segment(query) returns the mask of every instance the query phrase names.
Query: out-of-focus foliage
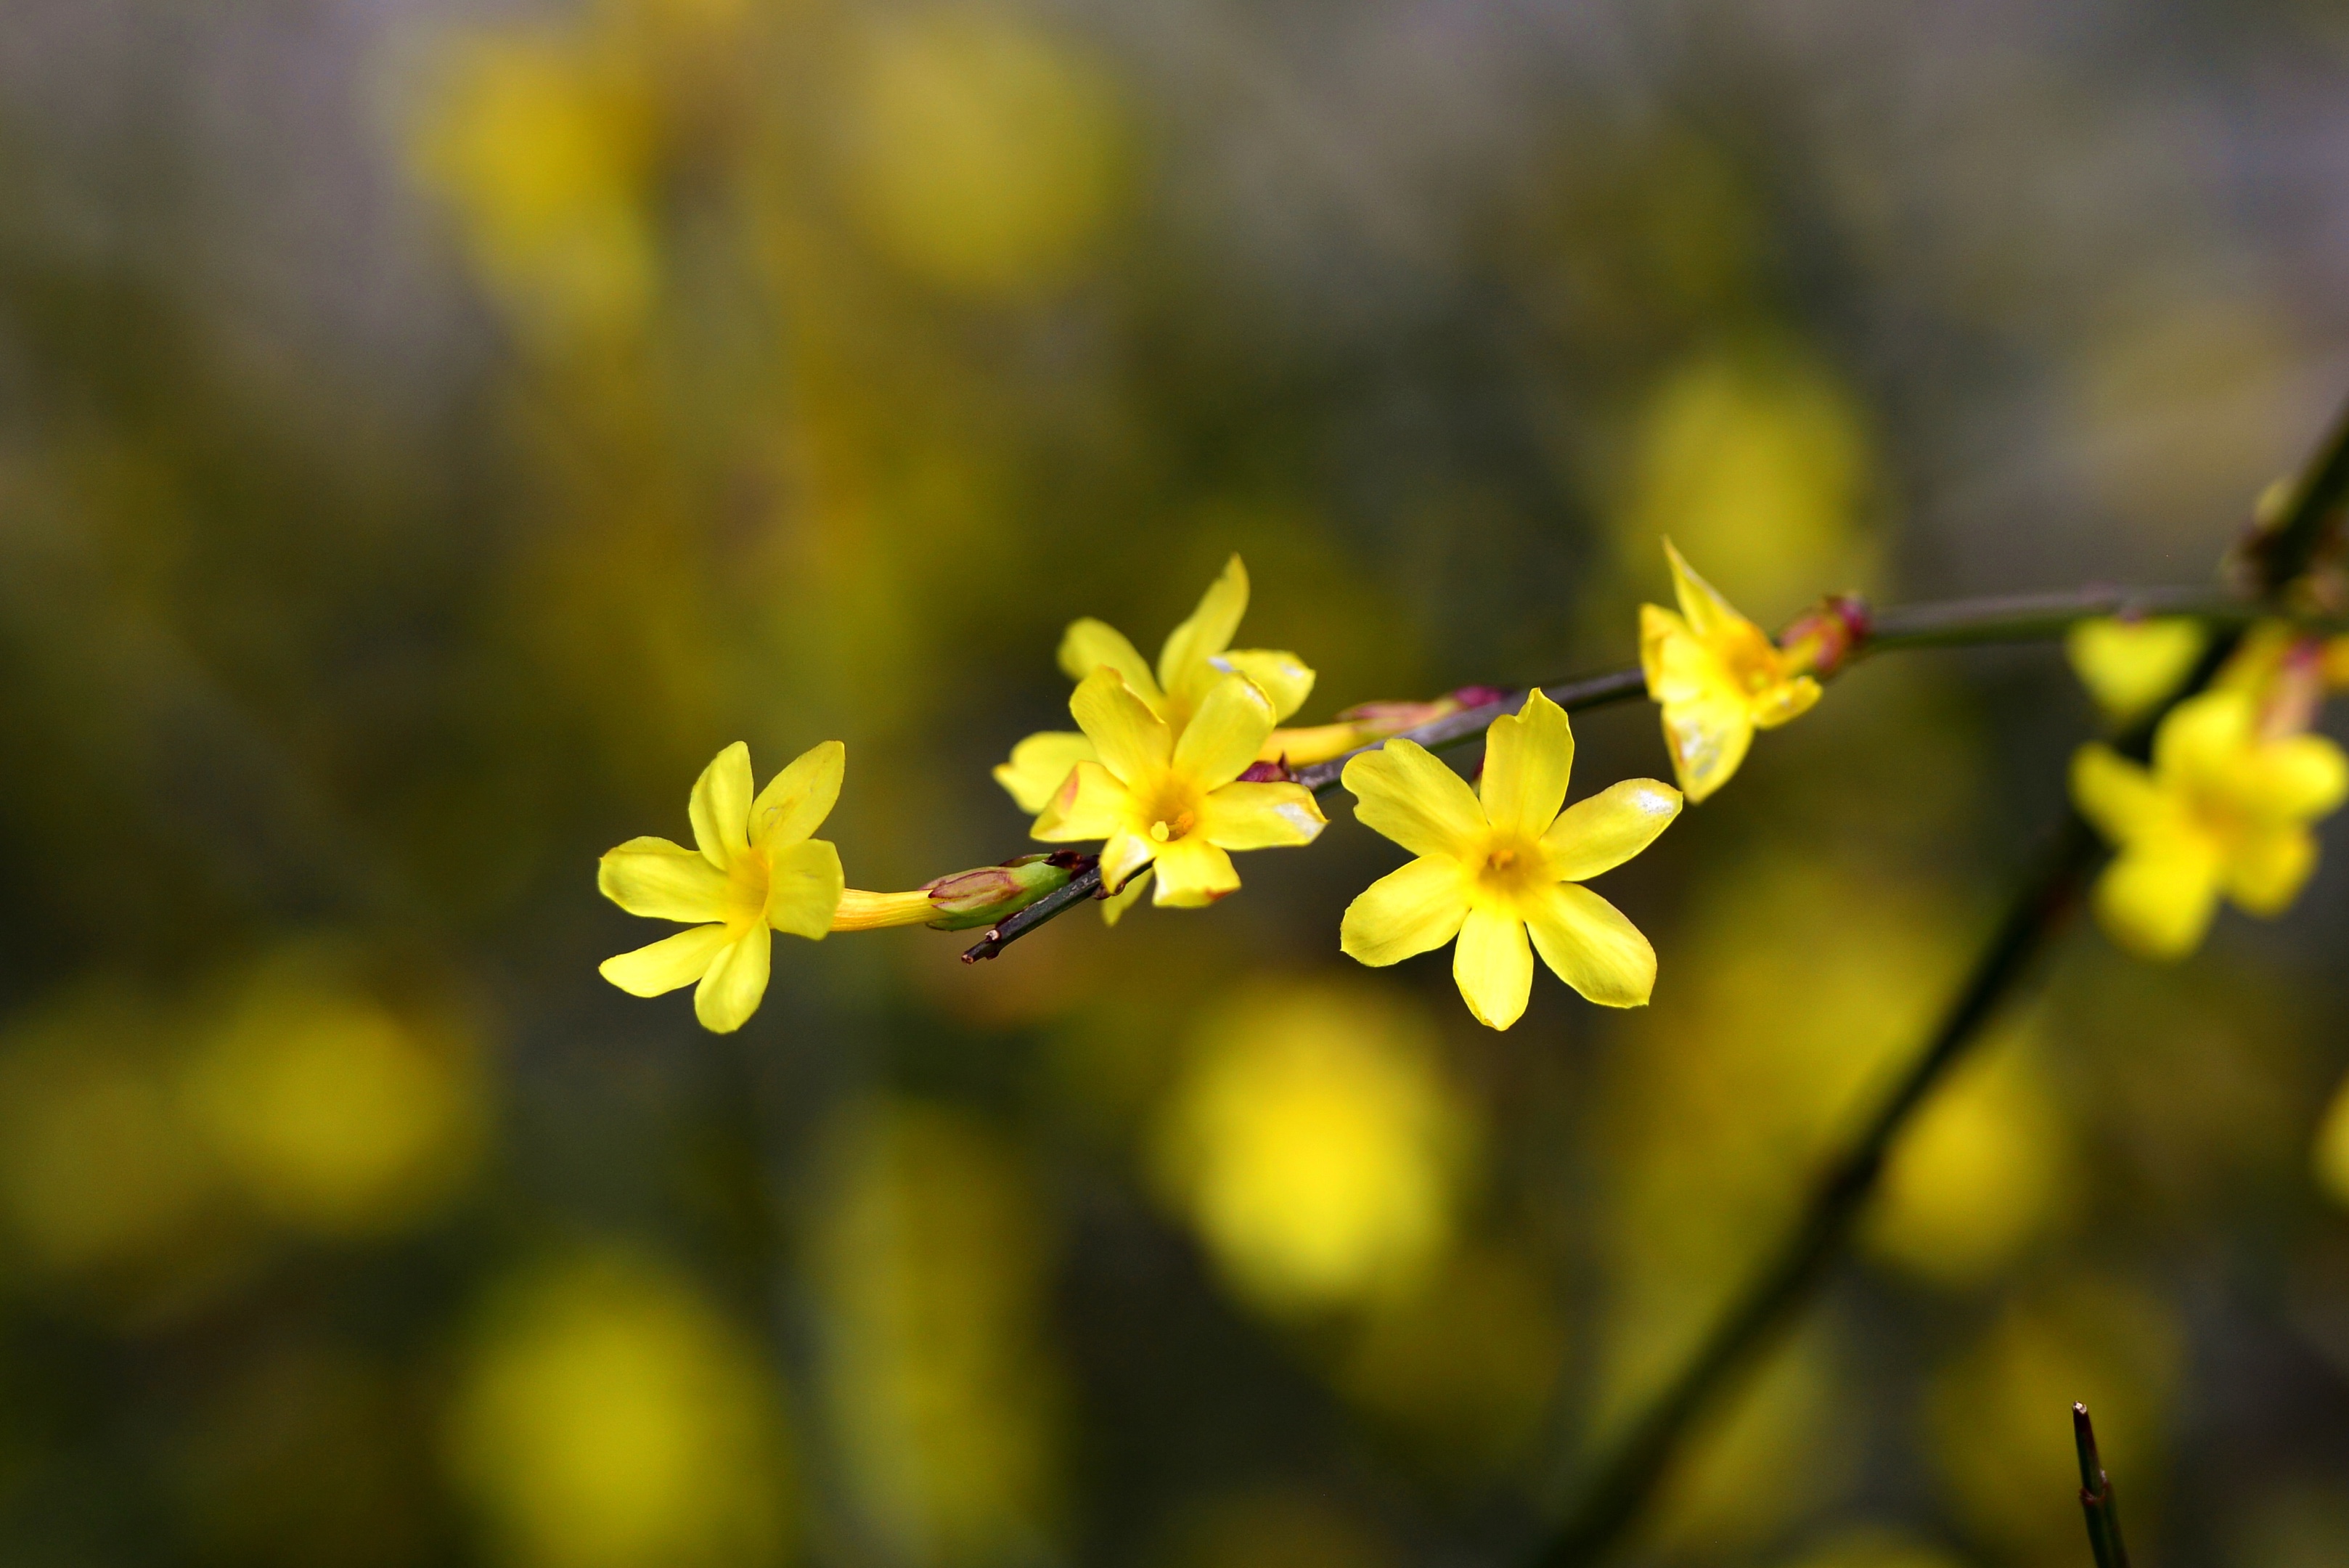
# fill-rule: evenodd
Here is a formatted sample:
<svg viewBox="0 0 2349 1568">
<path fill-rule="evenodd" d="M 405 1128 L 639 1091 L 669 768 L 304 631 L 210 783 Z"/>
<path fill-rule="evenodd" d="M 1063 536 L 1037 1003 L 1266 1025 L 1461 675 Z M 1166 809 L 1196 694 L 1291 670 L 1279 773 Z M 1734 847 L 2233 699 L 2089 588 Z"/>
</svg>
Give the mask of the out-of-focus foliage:
<svg viewBox="0 0 2349 1568">
<path fill-rule="evenodd" d="M 1414 1010 L 1357 984 L 1342 989 L 1261 990 L 1245 993 L 1203 1021 L 1157 1125 L 1155 1161 L 1160 1189 L 1196 1228 L 1236 1291 L 1277 1314 L 1320 1309 L 1410 1292 L 1422 1284 L 1452 1242 L 1459 1191 L 1475 1149 L 1475 1125 L 1434 1067 L 1426 1024 Z"/>
<path fill-rule="evenodd" d="M 737 739 L 771 761 L 846 744 L 834 839 L 858 888 L 894 890 L 1033 847 L 990 770 L 1023 735 L 1067 729 L 1066 623 L 1171 628 L 1237 551 L 1253 580 L 1245 639 L 1319 671 L 1297 715 L 1629 664 L 1667 535 L 1766 628 L 1827 590 L 1925 598 L 2117 580 L 2199 584 L 2341 394 L 2349 31 L 2317 5 L 1891 8 L 1848 0 L 1233 6 L 686 0 L 197 6 L 18 0 L 0 36 L 0 1563 L 377 1568 L 1140 1563 L 1151 1568 L 1364 1568 L 1503 1559 L 1699 1339 L 1931 1021 L 2063 797 L 2064 761 L 2105 722 L 2050 648 L 1866 659 L 1603 889 L 1658 951 L 1652 1006 L 1605 1014 L 1546 981 L 1506 1037 L 1467 1020 L 1441 956 L 1367 972 L 1339 953 L 1340 912 L 1396 857 L 1347 812 L 1211 909 L 1062 919 L 986 965 L 918 929 L 778 943 L 758 1014 L 724 1039 L 595 973 L 644 933 L 595 893 L 595 856 L 676 816 L 698 769 Z M 2089 1399 L 2147 1561 L 2315 1568 L 2349 1542 L 2349 1175 L 2338 845 L 2286 919 L 2220 919 L 2191 961 L 2152 971 L 2081 928 L 1909 1133 L 1816 1311 L 1703 1425 L 1634 1550 L 1662 1568 L 2078 1568 L 2067 1405 Z M 1655 711 L 1578 715 L 1577 787 L 1665 774 Z M 2147 680 L 2145 639 L 2085 659 Z"/>
<path fill-rule="evenodd" d="M 2076 1215 L 2080 1174 L 2074 1133 L 2035 1036 L 1991 1042 L 1956 1074 L 1903 1135 L 1889 1161 L 1865 1242 L 1871 1253 L 1921 1281 L 1958 1289 L 1994 1277 Z"/>
<path fill-rule="evenodd" d="M 941 1107 L 905 1104 L 854 1108 L 835 1134 L 836 1200 L 820 1223 L 821 1271 L 834 1354 L 824 1393 L 838 1413 L 847 1482 L 896 1538 L 893 1549 L 918 1561 L 992 1562 L 1040 1550 L 1052 1537 L 1059 1510 L 1061 1386 L 1039 1330 L 1048 1251 L 1028 1182 L 1011 1152 L 982 1127 Z"/>
<path fill-rule="evenodd" d="M 645 1259 L 608 1250 L 543 1264 L 499 1285 L 484 1305 L 449 1408 L 448 1467 L 513 1560 L 554 1568 L 636 1568 L 636 1564 L 751 1563 L 776 1558 L 792 1505 L 791 1481 L 778 1447 L 771 1385 L 747 1341 L 688 1281 Z"/>
</svg>

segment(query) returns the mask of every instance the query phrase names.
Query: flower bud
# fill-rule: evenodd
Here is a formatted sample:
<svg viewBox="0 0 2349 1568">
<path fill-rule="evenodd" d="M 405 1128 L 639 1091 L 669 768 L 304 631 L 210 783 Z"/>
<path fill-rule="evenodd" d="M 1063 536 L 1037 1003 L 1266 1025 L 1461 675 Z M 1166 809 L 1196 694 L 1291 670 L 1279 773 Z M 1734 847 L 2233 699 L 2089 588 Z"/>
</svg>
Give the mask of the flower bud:
<svg viewBox="0 0 2349 1568">
<path fill-rule="evenodd" d="M 1856 647 L 1867 640 L 1873 620 L 1867 601 L 1854 595 L 1832 596 L 1789 625 L 1778 639 L 1788 675 L 1809 673 L 1822 678 L 1834 676 Z"/>
<path fill-rule="evenodd" d="M 1066 851 L 1018 857 L 997 866 L 972 869 L 944 877 L 924 885 L 937 917 L 926 922 L 933 929 L 958 930 L 993 925 L 1067 884 L 1087 857 Z"/>
</svg>

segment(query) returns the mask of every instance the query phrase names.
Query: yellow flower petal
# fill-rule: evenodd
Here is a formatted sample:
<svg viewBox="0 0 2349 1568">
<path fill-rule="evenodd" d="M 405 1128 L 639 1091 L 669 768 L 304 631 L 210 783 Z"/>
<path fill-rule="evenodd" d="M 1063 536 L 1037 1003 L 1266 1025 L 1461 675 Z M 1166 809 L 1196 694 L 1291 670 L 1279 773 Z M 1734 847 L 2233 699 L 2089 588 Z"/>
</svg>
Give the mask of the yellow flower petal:
<svg viewBox="0 0 2349 1568">
<path fill-rule="evenodd" d="M 713 924 L 692 928 L 632 951 L 605 960 L 599 967 L 599 974 L 619 988 L 640 998 L 661 995 L 699 980 L 730 940 L 725 926 Z"/>
<path fill-rule="evenodd" d="M 2129 621 L 2102 618 L 2078 622 L 2067 633 L 2064 650 L 2075 672 L 2101 709 L 2116 719 L 2127 719 L 2141 713 L 2168 693 L 2188 672 L 2200 654 L 2207 638 L 2199 622 L 2185 618 L 2156 618 Z"/>
<path fill-rule="evenodd" d="M 2337 744 L 2325 736 L 2302 733 L 2259 745 L 2250 760 L 2248 797 L 2242 802 L 2246 809 L 2262 816 L 2297 821 L 2313 820 L 2337 809 L 2349 795 L 2349 760 Z"/>
<path fill-rule="evenodd" d="M 1216 679 L 1174 746 L 1171 767 L 1202 792 L 1233 782 L 1256 761 L 1257 751 L 1277 722 L 1269 699 L 1245 676 L 1226 675 Z"/>
<path fill-rule="evenodd" d="M 1541 841 L 1557 881 L 1578 882 L 1616 867 L 1640 852 L 1675 819 L 1683 805 L 1681 792 L 1657 780 L 1637 779 L 1621 782 L 1571 806 L 1558 815 Z"/>
<path fill-rule="evenodd" d="M 696 842 L 702 855 L 720 871 L 727 869 L 748 847 L 747 824 L 753 791 L 748 746 L 739 741 L 723 750 L 703 772 L 693 788 L 689 802 L 689 815 Z"/>
<path fill-rule="evenodd" d="M 1662 543 L 1671 570 L 1677 603 L 1692 632 L 1702 640 L 1710 641 L 1725 634 L 1733 635 L 1754 625 L 1713 587 L 1693 571 L 1669 539 Z"/>
<path fill-rule="evenodd" d="M 1103 886 L 1112 890 L 1112 897 L 1124 893 L 1146 871 L 1162 846 L 1144 834 L 1121 830 L 1107 838 L 1100 854 L 1100 869 Z"/>
<path fill-rule="evenodd" d="M 2070 783 L 2074 802 L 2083 815 L 2114 846 L 2126 846 L 2146 836 L 2169 830 L 2178 819 L 2176 805 L 2147 770 L 2098 742 L 2080 747 L 2074 756 Z"/>
<path fill-rule="evenodd" d="M 1193 614 L 1170 634 L 1162 648 L 1157 671 L 1160 687 L 1170 698 L 1198 699 L 1214 678 L 1214 670 L 1205 668 L 1207 660 L 1227 649 L 1247 607 L 1249 593 L 1248 576 L 1238 555 L 1231 556 L 1221 576 L 1206 589 Z"/>
<path fill-rule="evenodd" d="M 1135 903 L 1153 879 L 1149 867 L 1144 867 L 1142 871 L 1131 877 L 1118 892 L 1101 901 L 1102 916 L 1104 925 L 1114 928 Z"/>
<path fill-rule="evenodd" d="M 2233 847 L 2223 868 L 2227 895 L 2244 911 L 2263 918 L 2275 918 L 2287 910 L 2314 870 L 2320 856 L 2316 837 L 2306 829 L 2294 826 L 2252 836 Z"/>
<path fill-rule="evenodd" d="M 758 1010 L 769 981 L 771 935 L 765 924 L 750 927 L 719 950 L 696 991 L 695 1013 L 704 1028 L 723 1034 L 737 1030 Z"/>
<path fill-rule="evenodd" d="M 1763 730 L 1775 729 L 1809 711 L 1821 698 L 1822 689 L 1816 680 L 1808 676 L 1800 676 L 1770 687 L 1755 696 L 1749 705 L 1754 727 Z"/>
<path fill-rule="evenodd" d="M 1661 712 L 1661 727 L 1679 783 L 1690 804 L 1702 803 L 1735 775 L 1750 746 L 1754 726 L 1744 701 L 1730 696 L 1709 696 L 1664 704 Z"/>
<path fill-rule="evenodd" d="M 1124 635 L 1099 619 L 1085 618 L 1070 624 L 1058 650 L 1059 666 L 1073 680 L 1081 681 L 1103 666 L 1115 670 L 1145 704 L 1156 710 L 1162 702 L 1161 691 L 1147 663 Z"/>
<path fill-rule="evenodd" d="M 841 861 L 834 845 L 823 840 L 805 839 L 770 850 L 771 874 L 765 914 L 767 924 L 775 929 L 819 941 L 826 935 L 842 899 L 844 881 Z"/>
<path fill-rule="evenodd" d="M 826 741 L 808 750 L 780 772 L 750 805 L 747 820 L 751 841 L 770 849 L 806 840 L 832 812 L 841 791 L 844 769 L 844 746 L 837 741 Z"/>
<path fill-rule="evenodd" d="M 1241 881 L 1227 854 L 1195 833 L 1157 846 L 1154 861 L 1156 882 L 1154 902 L 1161 907 L 1204 908 L 1237 889 Z"/>
<path fill-rule="evenodd" d="M 2219 773 L 2239 756 L 2251 736 L 2255 714 L 2254 701 L 2247 692 L 2209 691 L 2180 703 L 2162 720 L 2154 744 L 2154 770 L 2168 781 Z"/>
<path fill-rule="evenodd" d="M 1373 883 L 1350 903 L 1341 921 L 1341 951 L 1367 966 L 1383 966 L 1440 947 L 1458 935 L 1469 909 L 1470 876 L 1460 861 L 1445 856 L 1431 856 L 1413 860 Z"/>
<path fill-rule="evenodd" d="M 1286 762 L 1289 766 L 1299 767 L 1332 760 L 1351 751 L 1365 742 L 1361 726 L 1348 721 L 1316 726 L 1275 729 L 1257 752 L 1259 762 Z"/>
<path fill-rule="evenodd" d="M 1640 659 L 1650 698 L 1661 703 L 1668 696 L 1661 683 L 1666 680 L 1665 651 L 1676 644 L 1693 644 L 1696 639 L 1685 621 L 1675 612 L 1650 604 L 1640 606 Z"/>
<path fill-rule="evenodd" d="M 1008 762 L 994 768 L 993 776 L 1012 796 L 1020 810 L 1032 814 L 1043 811 L 1078 762 L 1098 760 L 1092 742 L 1079 732 L 1046 732 L 1030 735 L 1015 746 Z"/>
<path fill-rule="evenodd" d="M 1560 882 L 1525 902 L 1524 912 L 1534 947 L 1555 974 L 1588 1002 L 1619 1009 L 1648 1004 L 1658 967 L 1652 947 L 1630 921 L 1605 899 L 1581 887 Z"/>
<path fill-rule="evenodd" d="M 2093 902 L 2101 923 L 2119 946 L 2146 958 L 2168 960 L 2183 957 L 2198 947 L 2214 915 L 2220 888 L 2219 863 L 2214 851 L 2181 837 L 2158 846 L 2125 849 L 2104 872 L 2094 889 Z"/>
<path fill-rule="evenodd" d="M 1202 801 L 1194 834 L 1225 849 L 1237 851 L 1304 845 L 1314 841 L 1327 823 L 1311 793 L 1299 784 L 1272 783 L 1231 783 L 1213 791 Z"/>
<path fill-rule="evenodd" d="M 656 836 L 634 838 L 605 854 L 598 864 L 597 884 L 603 894 L 630 914 L 694 923 L 723 919 L 727 877 L 698 853 Z"/>
<path fill-rule="evenodd" d="M 1552 825 L 1564 803 L 1575 751 L 1568 716 L 1539 690 L 1530 692 L 1519 713 L 1495 719 L 1488 729 L 1485 765 L 1478 795 L 1494 834 L 1505 837 L 1537 838 Z"/>
<path fill-rule="evenodd" d="M 1340 782 L 1357 798 L 1356 819 L 1418 856 L 1479 856 L 1488 829 L 1482 805 L 1464 780 L 1416 742 L 1397 738 L 1347 763 Z"/>
<path fill-rule="evenodd" d="M 1455 946 L 1454 971 L 1455 981 L 1472 1013 L 1486 1026 L 1505 1031 L 1521 1017 L 1529 998 L 1533 961 L 1524 921 L 1507 909 L 1486 906 L 1472 908 L 1464 919 Z"/>
<path fill-rule="evenodd" d="M 1031 836 L 1044 842 L 1078 842 L 1109 838 L 1123 828 L 1135 811 L 1131 790 L 1100 763 L 1087 761 L 1078 763 L 1068 774 L 1056 795 L 1049 802 L 1031 827 Z"/>
<path fill-rule="evenodd" d="M 1284 650 L 1228 650 L 1209 661 L 1220 670 L 1237 671 L 1255 681 L 1271 701 L 1277 721 L 1284 721 L 1299 711 L 1309 695 L 1317 678 L 1316 671 L 1303 663 L 1295 654 Z"/>
<path fill-rule="evenodd" d="M 1071 700 L 1071 712 L 1097 750 L 1102 764 L 1122 782 L 1134 784 L 1157 774 L 1167 764 L 1173 747 L 1172 731 L 1112 670 L 1099 670 L 1081 682 Z"/>
</svg>

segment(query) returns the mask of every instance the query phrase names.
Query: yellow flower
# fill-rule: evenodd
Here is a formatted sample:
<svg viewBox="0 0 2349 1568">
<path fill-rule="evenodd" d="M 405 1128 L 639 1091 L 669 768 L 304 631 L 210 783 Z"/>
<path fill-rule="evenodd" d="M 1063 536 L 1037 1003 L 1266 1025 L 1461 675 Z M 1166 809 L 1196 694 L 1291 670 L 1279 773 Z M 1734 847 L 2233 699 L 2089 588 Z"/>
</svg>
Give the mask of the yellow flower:
<svg viewBox="0 0 2349 1568">
<path fill-rule="evenodd" d="M 1061 669 L 1072 680 L 1082 681 L 1104 666 L 1116 671 L 1146 708 L 1179 735 L 1222 676 L 1236 671 L 1251 679 L 1271 701 L 1274 723 L 1293 714 L 1310 693 L 1316 674 L 1289 652 L 1229 649 L 1247 605 L 1250 587 L 1244 565 L 1236 554 L 1193 612 L 1164 642 L 1154 675 L 1127 638 L 1102 621 L 1088 618 L 1070 624 L 1057 655 Z M 1009 761 L 992 773 L 1025 812 L 1042 812 L 1079 762 L 1100 760 L 1094 743 L 1083 734 L 1050 731 L 1029 736 L 1016 746 Z M 1280 752 L 1269 750 L 1260 760 L 1278 760 Z M 1271 731 L 1257 742 L 1264 753 Z"/>
<path fill-rule="evenodd" d="M 2251 914 L 2271 918 L 2285 910 L 2314 868 L 2319 848 L 2308 825 L 2334 810 L 2349 794 L 2349 760 L 2332 741 L 2311 734 L 2262 734 L 2255 699 L 2245 691 L 2221 690 L 2180 703 L 2159 725 L 2150 771 L 2096 743 L 2075 754 L 2071 786 L 2078 808 L 2119 851 L 2094 889 L 2095 909 L 2107 931 L 2124 947 L 2149 958 L 2180 958 L 2199 945 L 2222 894 Z"/>
<path fill-rule="evenodd" d="M 2200 656 L 2208 639 L 2201 623 L 2183 617 L 2129 619 L 2101 618 L 2075 623 L 2067 633 L 2064 650 L 2075 674 L 2101 709 L 2116 721 L 2127 721 L 2148 711 L 2176 687 Z"/>
<path fill-rule="evenodd" d="M 1275 724 L 1275 703 L 1256 681 L 1242 674 L 1221 675 L 1206 691 L 1181 731 L 1152 709 L 1116 669 L 1102 668 L 1084 679 L 1071 700 L 1071 710 L 1100 759 L 1078 762 L 1034 824 L 1032 836 L 1047 842 L 1104 841 L 1099 863 L 1103 887 L 1115 892 L 1147 867 L 1157 873 L 1154 902 L 1161 906 L 1203 908 L 1237 889 L 1241 883 L 1227 852 L 1310 843 L 1327 824 L 1309 792 L 1294 784 L 1238 782 Z"/>
<path fill-rule="evenodd" d="M 1661 706 L 1662 728 L 1680 784 L 1690 802 L 1702 802 L 1735 774 L 1757 729 L 1773 729 L 1802 714 L 1818 701 L 1821 689 L 1801 660 L 1784 651 L 1691 569 L 1670 542 L 1665 543 L 1681 613 L 1649 605 L 1641 606 L 1640 656 L 1650 696 Z"/>
<path fill-rule="evenodd" d="M 1348 763 L 1341 781 L 1358 798 L 1357 819 L 1421 857 L 1375 883 L 1353 901 L 1342 920 L 1341 950 L 1365 965 L 1385 966 L 1458 939 L 1453 972 L 1471 1012 L 1488 1026 L 1506 1030 L 1524 1012 L 1532 980 L 1532 947 L 1560 979 L 1593 1003 L 1619 1007 L 1644 1005 L 1652 990 L 1657 961 L 1647 940 L 1611 904 L 1574 884 L 1619 866 L 1646 847 L 1681 811 L 1682 793 L 1654 779 L 1625 781 L 1562 812 L 1575 746 L 1565 711 L 1536 690 L 1519 714 L 1496 719 L 1488 731 L 1485 770 L 1478 792 L 1417 743 L 1398 739 Z"/>
<path fill-rule="evenodd" d="M 691 923 L 691 929 L 602 963 L 599 972 L 615 985 L 637 996 L 656 996 L 698 981 L 694 1010 L 702 1025 L 717 1033 L 735 1031 L 755 1012 L 769 981 L 771 929 L 820 940 L 829 930 L 843 897 L 843 873 L 833 845 L 810 837 L 836 803 L 844 769 L 844 748 L 837 742 L 822 742 L 795 760 L 754 797 L 748 746 L 738 742 L 720 753 L 699 777 L 690 795 L 689 816 L 698 852 L 657 836 L 636 837 L 605 853 L 599 865 L 598 886 L 605 895 L 634 915 Z"/>
</svg>

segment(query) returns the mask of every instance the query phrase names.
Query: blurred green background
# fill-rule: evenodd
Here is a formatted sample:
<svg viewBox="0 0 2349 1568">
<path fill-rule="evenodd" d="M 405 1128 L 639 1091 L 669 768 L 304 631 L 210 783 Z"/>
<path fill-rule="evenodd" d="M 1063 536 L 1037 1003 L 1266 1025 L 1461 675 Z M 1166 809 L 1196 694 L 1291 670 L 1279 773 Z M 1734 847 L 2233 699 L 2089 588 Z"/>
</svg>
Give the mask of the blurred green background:
<svg viewBox="0 0 2349 1568">
<path fill-rule="evenodd" d="M 1256 582 L 1243 644 L 1294 649 L 1321 672 L 1305 722 L 1356 701 L 1581 673 L 1630 658 L 1636 604 L 1665 596 L 1661 533 L 1765 623 L 1830 588 L 1917 598 L 2119 580 L 2204 582 L 2262 485 L 2298 462 L 2349 379 L 2349 17 L 2317 0 L 1881 5 L 1846 0 L 902 3 L 898 0 L 11 0 L 0 43 L 0 1563 L 93 1564 L 1344 1568 L 1505 1562 L 1785 1224 L 1814 1166 L 1923 1029 L 2061 798 L 2064 758 L 2095 721 L 2049 649 L 1864 664 L 1605 890 L 1662 954 L 1652 1008 L 1602 1015 L 1545 977 L 1514 1032 L 1476 1028 L 1436 956 L 1374 974 L 1337 954 L 1344 903 L 1400 855 L 1344 815 L 1312 850 L 1247 856 L 1245 893 L 1211 910 L 1066 919 L 985 967 L 921 929 L 779 944 L 765 1008 L 733 1038 L 601 982 L 595 962 L 657 934 L 595 896 L 595 856 L 637 833 L 681 837 L 694 774 L 739 738 L 764 776 L 819 739 L 848 743 L 848 789 L 829 826 L 856 887 L 890 889 L 1021 851 L 1026 824 L 986 774 L 1029 731 L 1064 726 L 1060 627 L 1096 614 L 1153 649 L 1235 549 Z M 1857 1258 L 1676 1471 L 1633 1556 L 1770 1568 L 2084 1563 L 2064 1406 L 2093 1404 L 2140 1554 L 2162 1564 L 2349 1564 L 2349 1113 L 2319 1137 L 2349 1054 L 2339 952 L 2349 881 L 2336 863 L 2280 926 L 2234 918 L 2184 967 L 2130 964 L 2086 929 L 1900 1148 Z M 1667 767 L 1648 707 L 1586 716 L 1575 794 Z"/>
</svg>

